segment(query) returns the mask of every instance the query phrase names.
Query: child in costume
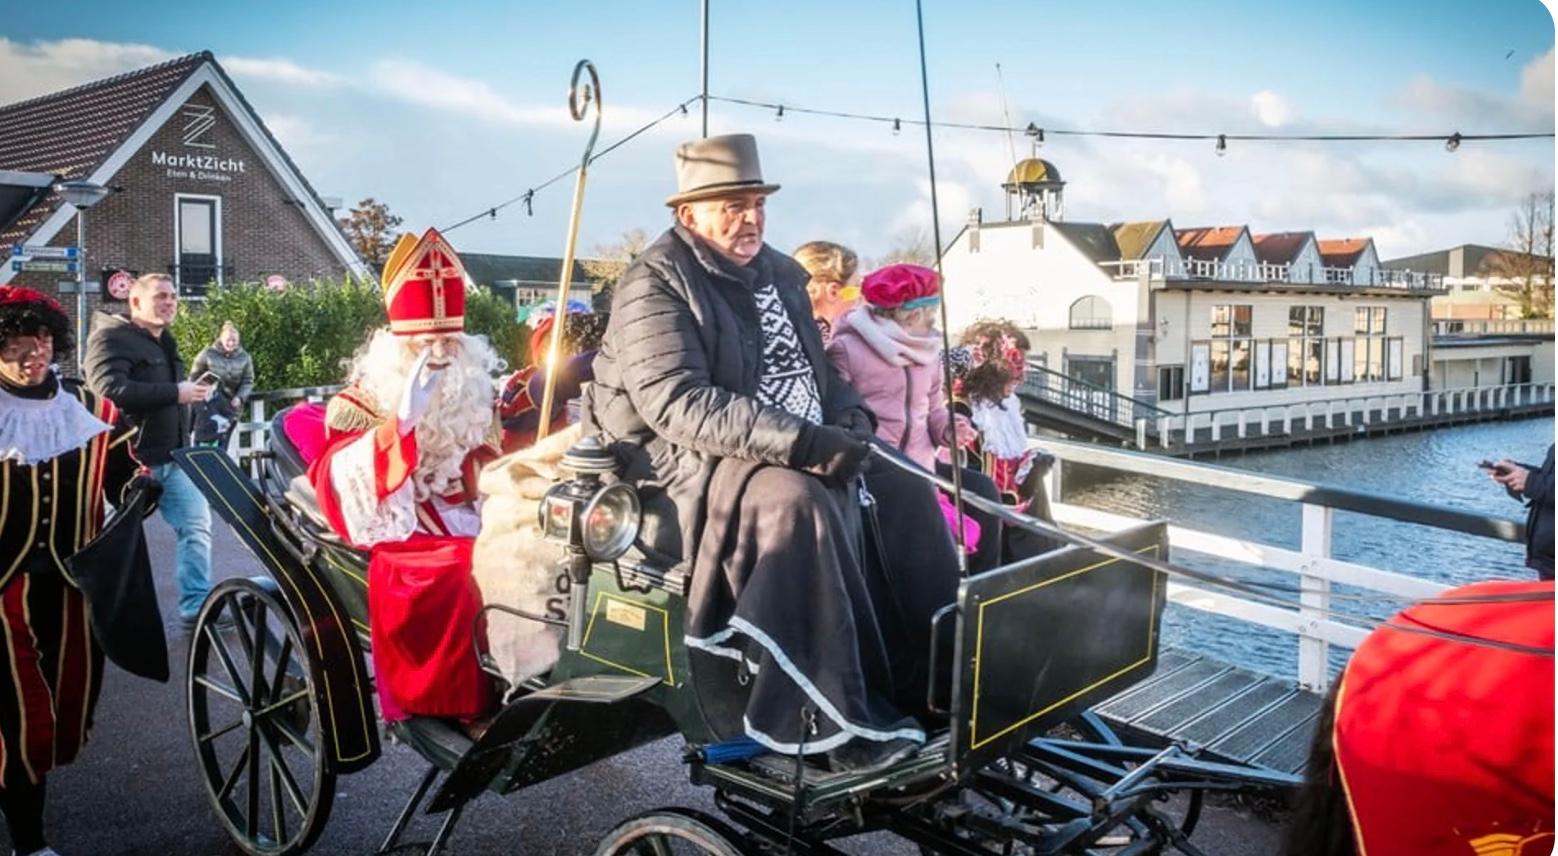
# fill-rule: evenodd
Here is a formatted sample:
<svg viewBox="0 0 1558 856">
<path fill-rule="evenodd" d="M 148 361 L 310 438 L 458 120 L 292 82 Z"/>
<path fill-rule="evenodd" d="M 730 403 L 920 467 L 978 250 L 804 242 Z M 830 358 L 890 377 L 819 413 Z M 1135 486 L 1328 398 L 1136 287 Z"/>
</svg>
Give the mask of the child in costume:
<svg viewBox="0 0 1558 856">
<path fill-rule="evenodd" d="M 934 327 L 940 295 L 940 276 L 930 268 L 909 264 L 893 264 L 864 276 L 861 292 L 866 303 L 839 317 L 826 352 L 841 376 L 859 392 L 878 419 L 877 436 L 929 471 L 935 471 L 936 448 L 972 439 L 972 428 L 965 419 L 951 420 L 944 404 L 940 338 Z M 979 542 L 979 526 L 972 519 L 962 519 L 965 548 L 972 553 Z M 955 526 L 958 516 L 943 493 L 935 492 L 950 526 Z"/>
</svg>

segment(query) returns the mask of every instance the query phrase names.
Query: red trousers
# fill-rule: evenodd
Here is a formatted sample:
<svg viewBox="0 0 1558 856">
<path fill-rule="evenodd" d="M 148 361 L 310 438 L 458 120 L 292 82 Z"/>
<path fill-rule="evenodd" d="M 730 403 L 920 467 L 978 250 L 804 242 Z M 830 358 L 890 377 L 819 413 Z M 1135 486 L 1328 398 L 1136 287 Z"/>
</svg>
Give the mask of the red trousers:
<svg viewBox="0 0 1558 856">
<path fill-rule="evenodd" d="M 406 542 L 381 544 L 373 547 L 369 569 L 370 632 L 377 687 L 384 717 L 392 721 L 411 715 L 468 718 L 487 712 L 491 701 L 491 682 L 479 668 L 473 639 L 482 598 L 470 572 L 473 539 L 416 534 Z"/>
</svg>

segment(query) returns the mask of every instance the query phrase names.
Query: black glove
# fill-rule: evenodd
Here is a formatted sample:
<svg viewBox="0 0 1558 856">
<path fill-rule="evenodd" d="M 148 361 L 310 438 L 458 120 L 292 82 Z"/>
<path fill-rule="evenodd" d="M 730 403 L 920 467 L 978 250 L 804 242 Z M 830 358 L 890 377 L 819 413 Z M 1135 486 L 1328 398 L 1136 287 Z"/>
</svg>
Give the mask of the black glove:
<svg viewBox="0 0 1558 856">
<path fill-rule="evenodd" d="M 867 443 L 875 435 L 876 425 L 871 413 L 863 408 L 853 407 L 845 410 L 841 413 L 837 422 L 838 427 L 842 428 L 856 439 Z"/>
<path fill-rule="evenodd" d="M 163 490 L 161 483 L 148 471 L 142 471 L 134 476 L 126 486 L 123 496 L 127 499 L 132 496 L 139 490 L 145 490 L 145 510 L 148 515 L 156 508 L 159 499 Z"/>
<path fill-rule="evenodd" d="M 804 430 L 792 453 L 791 464 L 793 468 L 808 472 L 839 484 L 845 484 L 861 473 L 870 449 L 869 445 L 840 427 L 823 425 L 811 425 Z"/>
</svg>

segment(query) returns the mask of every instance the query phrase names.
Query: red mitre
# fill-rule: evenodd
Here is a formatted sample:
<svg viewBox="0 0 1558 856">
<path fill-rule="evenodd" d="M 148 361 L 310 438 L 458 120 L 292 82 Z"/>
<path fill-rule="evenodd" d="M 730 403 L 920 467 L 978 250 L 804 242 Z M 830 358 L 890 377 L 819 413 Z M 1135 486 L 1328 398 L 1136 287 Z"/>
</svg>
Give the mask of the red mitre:
<svg viewBox="0 0 1558 856">
<path fill-rule="evenodd" d="M 392 251 L 385 265 L 381 282 L 385 305 L 391 331 L 398 335 L 459 333 L 464 331 L 465 285 L 466 275 L 460 260 L 450 245 L 436 229 L 430 228 L 418 239 L 409 234 L 402 235 Z"/>
<path fill-rule="evenodd" d="M 1339 687 L 1333 745 L 1354 822 L 1358 851 L 1373 856 L 1531 856 L 1552 852 L 1554 841 L 1554 622 L 1552 582 L 1485 581 L 1449 591 L 1445 598 L 1488 596 L 1481 604 L 1426 600 L 1407 608 L 1374 631 L 1353 654 Z"/>
</svg>

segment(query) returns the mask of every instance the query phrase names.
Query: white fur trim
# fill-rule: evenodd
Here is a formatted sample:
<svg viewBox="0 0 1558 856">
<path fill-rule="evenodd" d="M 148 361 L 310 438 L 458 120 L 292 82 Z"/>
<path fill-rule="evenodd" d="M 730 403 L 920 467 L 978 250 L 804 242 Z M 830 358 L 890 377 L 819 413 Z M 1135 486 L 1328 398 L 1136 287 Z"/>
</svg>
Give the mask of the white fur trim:
<svg viewBox="0 0 1558 856">
<path fill-rule="evenodd" d="M 1028 450 L 1028 440 L 1022 415 L 1022 406 L 1014 393 L 1000 404 L 978 401 L 972 407 L 972 421 L 981 432 L 986 449 L 1001 459 L 1013 459 L 1021 457 Z"/>
<path fill-rule="evenodd" d="M 418 521 L 412 483 L 410 478 L 381 502 L 377 498 L 376 468 L 379 464 L 375 446 L 375 431 L 368 431 L 336 452 L 330 460 L 330 488 L 334 490 L 349 538 L 355 544 L 364 546 L 407 540 L 416 530 Z"/>
<path fill-rule="evenodd" d="M 48 399 L 27 399 L 0 390 L 0 461 L 14 461 L 28 466 L 35 465 L 81 447 L 98 435 L 111 430 L 111 426 L 91 414 L 74 395 L 62 388 Z"/>
</svg>

